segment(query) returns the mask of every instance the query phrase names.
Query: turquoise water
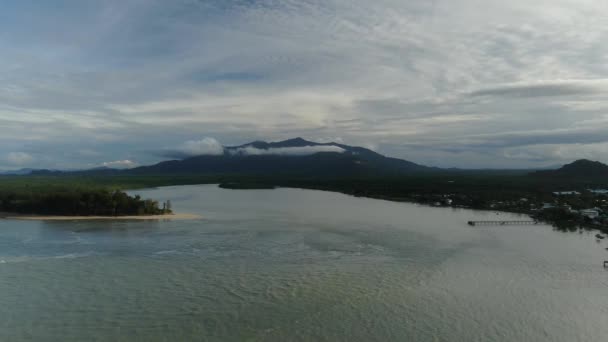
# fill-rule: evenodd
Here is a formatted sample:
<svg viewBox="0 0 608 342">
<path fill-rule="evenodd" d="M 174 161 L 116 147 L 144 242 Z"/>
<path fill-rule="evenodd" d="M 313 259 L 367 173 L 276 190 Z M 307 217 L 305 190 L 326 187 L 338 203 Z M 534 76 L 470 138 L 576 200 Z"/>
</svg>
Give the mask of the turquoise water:
<svg viewBox="0 0 608 342">
<path fill-rule="evenodd" d="M 172 201 L 175 211 L 201 214 L 205 218 L 193 221 L 99 222 L 36 222 L 0 221 L 0 341 L 429 341 L 604 341 L 608 335 L 608 274 L 601 262 L 608 259 L 607 242 L 597 243 L 592 233 L 560 233 L 546 226 L 473 228 L 466 225 L 467 220 L 490 218 L 519 218 L 515 215 L 436 208 L 353 197 L 327 192 L 290 189 L 237 191 L 220 189 L 215 186 L 187 186 L 135 191 L 143 196 Z"/>
</svg>

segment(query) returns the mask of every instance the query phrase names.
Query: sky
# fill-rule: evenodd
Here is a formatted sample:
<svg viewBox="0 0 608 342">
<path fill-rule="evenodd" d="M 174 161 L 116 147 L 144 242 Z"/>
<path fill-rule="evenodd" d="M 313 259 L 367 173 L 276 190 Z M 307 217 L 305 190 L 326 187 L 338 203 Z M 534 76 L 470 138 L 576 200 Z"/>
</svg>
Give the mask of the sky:
<svg viewBox="0 0 608 342">
<path fill-rule="evenodd" d="M 259 140 L 274 141 L 297 137 L 320 142 L 333 141 L 370 148 L 380 153 L 432 166 L 470 168 L 522 168 L 564 164 L 580 158 L 608 161 L 608 2 L 597 0 L 204 0 L 60 0 L 54 1 L 4 0 L 0 12 L 0 169 L 41 168 L 77 169 L 101 166 L 122 167 L 150 164 L 166 159 L 167 151 L 198 151 Z"/>
</svg>

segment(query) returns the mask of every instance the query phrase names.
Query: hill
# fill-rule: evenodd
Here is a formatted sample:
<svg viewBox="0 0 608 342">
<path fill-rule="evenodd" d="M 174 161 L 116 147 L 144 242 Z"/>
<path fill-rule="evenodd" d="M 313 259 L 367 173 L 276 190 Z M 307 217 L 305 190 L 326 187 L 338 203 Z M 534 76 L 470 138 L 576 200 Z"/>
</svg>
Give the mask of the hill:
<svg viewBox="0 0 608 342">
<path fill-rule="evenodd" d="M 12 170 L 0 171 L 0 175 L 27 175 L 37 170 L 34 169 L 24 168 L 16 170 Z"/>
<path fill-rule="evenodd" d="M 608 165 L 602 163 L 597 161 L 593 161 L 582 159 L 563 166 L 556 170 L 551 170 L 537 171 L 530 174 L 531 176 L 536 177 L 558 178 L 569 179 L 579 179 L 583 180 L 588 179 L 608 179 Z"/>
<path fill-rule="evenodd" d="M 361 175 L 396 174 L 431 171 L 435 169 L 399 159 L 387 157 L 365 148 L 335 143 L 317 143 L 298 138 L 277 142 L 270 142 L 258 141 L 242 145 L 225 147 L 222 155 L 206 155 L 196 156 L 180 160 L 172 160 L 159 163 L 155 165 L 139 167 L 124 172 L 130 174 L 227 174 L 252 175 L 269 175 L 273 176 L 290 175 L 337 177 Z"/>
</svg>

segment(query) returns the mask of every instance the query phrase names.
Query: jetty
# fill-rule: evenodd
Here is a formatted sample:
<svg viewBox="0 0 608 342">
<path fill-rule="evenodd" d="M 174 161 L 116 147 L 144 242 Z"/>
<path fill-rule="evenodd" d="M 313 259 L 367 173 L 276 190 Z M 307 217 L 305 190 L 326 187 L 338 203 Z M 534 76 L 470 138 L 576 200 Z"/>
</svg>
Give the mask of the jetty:
<svg viewBox="0 0 608 342">
<path fill-rule="evenodd" d="M 485 221 L 468 221 L 469 226 L 479 226 L 498 225 L 502 226 L 509 225 L 536 225 L 540 222 L 533 220 L 489 220 Z"/>
</svg>

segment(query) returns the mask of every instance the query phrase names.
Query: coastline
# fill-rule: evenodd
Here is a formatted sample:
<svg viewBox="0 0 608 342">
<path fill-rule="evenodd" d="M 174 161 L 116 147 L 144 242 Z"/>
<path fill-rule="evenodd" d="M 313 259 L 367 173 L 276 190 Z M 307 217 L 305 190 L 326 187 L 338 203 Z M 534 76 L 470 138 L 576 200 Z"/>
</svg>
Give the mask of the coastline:
<svg viewBox="0 0 608 342">
<path fill-rule="evenodd" d="M 286 188 L 325 191 L 339 193 L 349 196 L 382 200 L 392 202 L 408 203 L 431 207 L 457 209 L 473 210 L 493 212 L 499 212 L 525 215 L 543 224 L 547 224 L 559 230 L 566 231 L 577 231 L 581 229 L 596 231 L 604 234 L 608 234 L 608 227 L 595 225 L 581 221 L 563 221 L 552 219 L 542 215 L 542 211 L 536 212 L 532 212 L 515 208 L 492 208 L 480 206 L 468 206 L 449 204 L 445 204 L 437 206 L 427 201 L 422 201 L 414 197 L 398 197 L 389 195 L 371 194 L 358 194 L 345 190 L 320 187 L 284 186 Z"/>
<path fill-rule="evenodd" d="M 94 220 L 119 221 L 123 220 L 134 221 L 157 220 L 193 220 L 202 218 L 202 216 L 193 214 L 181 213 L 158 215 L 142 215 L 120 216 L 64 216 L 42 215 L 32 215 L 8 213 L 0 213 L 0 219 L 7 220 L 45 221 L 81 221 Z"/>
</svg>

